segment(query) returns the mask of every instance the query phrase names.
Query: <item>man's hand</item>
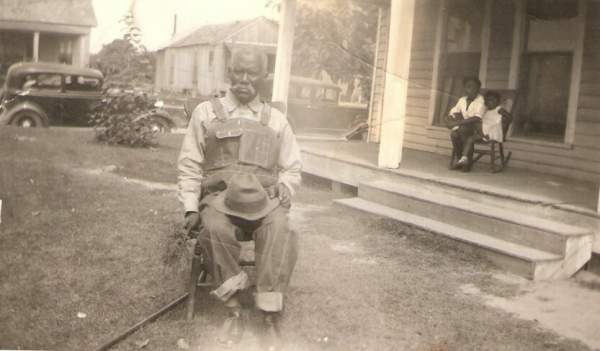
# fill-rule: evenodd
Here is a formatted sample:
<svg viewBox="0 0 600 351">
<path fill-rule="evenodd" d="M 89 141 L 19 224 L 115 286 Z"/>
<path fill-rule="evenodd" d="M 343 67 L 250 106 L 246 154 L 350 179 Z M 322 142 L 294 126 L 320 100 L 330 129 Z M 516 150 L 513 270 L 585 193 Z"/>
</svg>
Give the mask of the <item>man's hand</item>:
<svg viewBox="0 0 600 351">
<path fill-rule="evenodd" d="M 289 209 L 291 206 L 291 192 L 289 188 L 284 184 L 280 182 L 277 186 L 277 190 L 278 197 L 280 201 L 281 206 Z"/>
<path fill-rule="evenodd" d="M 201 218 L 199 212 L 195 212 L 189 211 L 191 212 L 186 212 L 185 216 L 184 229 L 186 231 L 187 235 L 195 228 L 200 224 Z"/>
</svg>

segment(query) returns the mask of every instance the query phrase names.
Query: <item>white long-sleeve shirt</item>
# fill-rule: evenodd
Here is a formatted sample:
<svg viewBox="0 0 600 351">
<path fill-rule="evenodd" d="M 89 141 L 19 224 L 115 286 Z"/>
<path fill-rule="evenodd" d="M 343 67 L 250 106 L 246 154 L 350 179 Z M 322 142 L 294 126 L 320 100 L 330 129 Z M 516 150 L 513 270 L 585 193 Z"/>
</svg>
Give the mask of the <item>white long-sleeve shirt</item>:
<svg viewBox="0 0 600 351">
<path fill-rule="evenodd" d="M 465 96 L 461 97 L 458 101 L 456 105 L 450 110 L 449 114 L 453 115 L 456 113 L 461 113 L 464 119 L 475 117 L 482 118 L 486 111 L 485 101 L 482 95 L 478 94 L 473 101 L 469 105 L 467 102 L 467 97 Z"/>
<path fill-rule="evenodd" d="M 178 185 L 178 196 L 184 207 L 185 211 L 198 211 L 199 200 L 201 193 L 201 185 L 204 175 L 203 167 L 205 159 L 205 128 L 216 116 L 209 101 L 198 105 L 192 114 L 182 146 L 178 161 L 179 180 Z M 268 126 L 277 132 L 280 136 L 281 143 L 278 160 L 278 182 L 286 185 L 294 195 L 294 188 L 300 184 L 302 166 L 299 146 L 285 115 L 272 107 L 270 120 Z M 257 98 L 245 105 L 238 102 L 234 95 L 228 91 L 225 97 L 220 99 L 229 118 L 245 118 L 260 122 L 261 112 L 265 105 Z"/>
</svg>

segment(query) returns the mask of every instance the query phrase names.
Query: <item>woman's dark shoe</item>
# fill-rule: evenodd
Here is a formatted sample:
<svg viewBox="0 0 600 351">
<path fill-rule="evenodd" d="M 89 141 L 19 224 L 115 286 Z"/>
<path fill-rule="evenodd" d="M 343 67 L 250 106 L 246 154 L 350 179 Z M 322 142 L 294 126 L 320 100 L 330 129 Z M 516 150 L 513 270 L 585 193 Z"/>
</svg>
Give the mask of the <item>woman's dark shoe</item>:
<svg viewBox="0 0 600 351">
<path fill-rule="evenodd" d="M 230 347 L 240 342 L 242 339 L 245 327 L 243 317 L 241 313 L 240 309 L 235 309 L 230 311 L 229 315 L 224 322 L 221 328 L 217 341 L 223 346 Z"/>
<path fill-rule="evenodd" d="M 470 161 L 466 162 L 468 163 L 463 164 L 462 168 L 462 172 L 463 172 L 467 173 L 471 171 L 473 163 Z"/>
</svg>

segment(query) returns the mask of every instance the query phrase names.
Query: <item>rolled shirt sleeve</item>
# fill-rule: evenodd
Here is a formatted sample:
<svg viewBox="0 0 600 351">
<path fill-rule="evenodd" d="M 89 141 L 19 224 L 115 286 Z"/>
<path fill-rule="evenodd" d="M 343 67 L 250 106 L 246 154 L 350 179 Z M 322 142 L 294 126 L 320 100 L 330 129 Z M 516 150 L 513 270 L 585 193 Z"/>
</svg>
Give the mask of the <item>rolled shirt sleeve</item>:
<svg viewBox="0 0 600 351">
<path fill-rule="evenodd" d="M 449 111 L 449 115 L 451 116 L 457 113 L 462 113 L 463 109 L 464 111 L 464 106 L 466 106 L 466 102 L 464 97 L 461 97 L 457 102 L 455 106 Z"/>
<path fill-rule="evenodd" d="M 194 111 L 190 120 L 182 145 L 178 161 L 178 196 L 183 205 L 186 212 L 193 211 L 198 211 L 201 192 L 201 185 L 204 173 L 202 167 L 204 160 L 205 137 L 202 122 L 205 118 L 208 112 L 206 103 L 201 103 Z"/>
</svg>

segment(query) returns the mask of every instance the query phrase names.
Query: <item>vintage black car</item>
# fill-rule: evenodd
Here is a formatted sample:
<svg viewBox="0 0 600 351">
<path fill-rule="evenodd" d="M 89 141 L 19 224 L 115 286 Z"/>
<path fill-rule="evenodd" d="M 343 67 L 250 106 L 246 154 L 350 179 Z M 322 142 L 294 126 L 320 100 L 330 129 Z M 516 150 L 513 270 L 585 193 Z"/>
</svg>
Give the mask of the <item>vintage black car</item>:
<svg viewBox="0 0 600 351">
<path fill-rule="evenodd" d="M 87 126 L 89 122 L 89 113 L 102 99 L 103 76 L 100 71 L 88 68 L 80 68 L 68 65 L 47 63 L 18 63 L 11 66 L 7 73 L 4 85 L 0 92 L 0 125 L 11 125 L 23 127 L 45 127 L 53 125 Z"/>
</svg>

